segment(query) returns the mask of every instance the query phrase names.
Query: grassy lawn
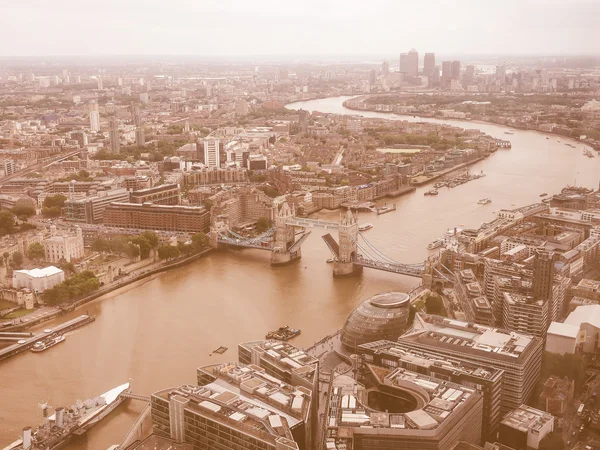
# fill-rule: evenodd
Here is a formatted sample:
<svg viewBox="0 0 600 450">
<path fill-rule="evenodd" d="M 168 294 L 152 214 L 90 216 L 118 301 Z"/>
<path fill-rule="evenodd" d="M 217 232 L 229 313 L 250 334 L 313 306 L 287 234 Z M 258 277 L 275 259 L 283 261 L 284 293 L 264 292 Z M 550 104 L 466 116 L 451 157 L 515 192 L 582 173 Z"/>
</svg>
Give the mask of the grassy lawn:
<svg viewBox="0 0 600 450">
<path fill-rule="evenodd" d="M 19 309 L 3 317 L 3 319 L 13 319 L 21 317 L 31 313 L 35 311 L 35 309 L 29 309 L 31 310 L 25 309 Z"/>
<path fill-rule="evenodd" d="M 7 300 L 0 298 L 0 310 L 8 309 L 16 306 L 16 304 Z"/>
</svg>

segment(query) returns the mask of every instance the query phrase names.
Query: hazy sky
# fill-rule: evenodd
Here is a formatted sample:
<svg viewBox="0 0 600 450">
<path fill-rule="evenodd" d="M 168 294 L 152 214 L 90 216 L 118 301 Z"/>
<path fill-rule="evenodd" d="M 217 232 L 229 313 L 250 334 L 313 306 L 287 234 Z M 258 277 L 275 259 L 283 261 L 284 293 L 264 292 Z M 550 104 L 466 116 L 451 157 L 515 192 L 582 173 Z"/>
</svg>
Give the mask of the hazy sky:
<svg viewBox="0 0 600 450">
<path fill-rule="evenodd" d="M 272 0 L 54 0 L 0 0 L 0 56 L 42 55 L 178 54 L 189 54 L 207 56 L 296 55 L 394 55 L 414 47 L 420 52 L 498 54 L 533 53 L 556 54 L 583 53 L 600 53 L 600 0 Z"/>
</svg>

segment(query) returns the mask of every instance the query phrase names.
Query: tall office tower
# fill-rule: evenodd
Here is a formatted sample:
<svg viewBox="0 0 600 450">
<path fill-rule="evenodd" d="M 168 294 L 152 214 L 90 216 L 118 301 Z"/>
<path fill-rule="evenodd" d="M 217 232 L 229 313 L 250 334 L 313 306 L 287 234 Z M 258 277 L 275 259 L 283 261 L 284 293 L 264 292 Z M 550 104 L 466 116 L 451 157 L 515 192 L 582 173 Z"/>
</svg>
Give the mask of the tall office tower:
<svg viewBox="0 0 600 450">
<path fill-rule="evenodd" d="M 442 317 L 416 313 L 413 327 L 398 339 L 397 345 L 402 348 L 428 352 L 449 357 L 458 362 L 463 361 L 473 364 L 487 365 L 504 371 L 500 412 L 501 416 L 528 401 L 534 390 L 540 375 L 544 342 L 541 338 L 512 331 L 449 319 Z"/>
<path fill-rule="evenodd" d="M 97 89 L 99 90 L 103 90 L 103 81 L 101 76 L 98 76 L 97 81 Z"/>
<path fill-rule="evenodd" d="M 501 66 L 496 66 L 496 80 L 503 86 L 506 82 L 506 65 L 499 65 Z"/>
<path fill-rule="evenodd" d="M 135 134 L 136 144 L 139 148 L 145 145 L 145 132 L 143 126 L 137 126 L 136 129 Z"/>
<path fill-rule="evenodd" d="M 465 85 L 469 85 L 473 83 L 475 78 L 475 69 L 474 65 L 467 65 L 466 68 L 464 75 L 464 83 Z"/>
<path fill-rule="evenodd" d="M 120 143 L 119 124 L 118 120 L 112 119 L 110 122 L 109 136 L 110 144 L 110 148 L 112 153 L 120 153 Z"/>
<path fill-rule="evenodd" d="M 369 84 L 372 86 L 376 84 L 377 76 L 377 74 L 375 69 L 371 69 L 371 70 L 369 74 Z"/>
<path fill-rule="evenodd" d="M 411 49 L 408 53 L 402 53 L 400 56 L 400 72 L 405 73 L 412 76 L 418 76 L 418 53 L 415 49 Z"/>
<path fill-rule="evenodd" d="M 555 257 L 554 253 L 540 249 L 536 249 L 533 267 L 533 294 L 535 299 L 548 300 L 552 299 L 552 293 L 554 274 L 554 261 Z"/>
<path fill-rule="evenodd" d="M 557 320 L 562 306 L 557 296 L 553 295 L 554 279 L 554 269 L 555 253 L 541 249 L 536 249 L 533 266 L 533 280 L 532 284 L 533 292 L 533 299 L 548 302 L 548 319 L 547 327 L 552 321 Z"/>
<path fill-rule="evenodd" d="M 131 113 L 132 121 L 133 125 L 137 126 L 141 125 L 141 121 L 140 110 L 139 106 L 135 105 L 131 105 Z"/>
<path fill-rule="evenodd" d="M 424 59 L 423 74 L 426 76 L 430 77 L 432 76 L 435 69 L 435 54 L 433 53 L 425 53 Z"/>
<path fill-rule="evenodd" d="M 461 64 L 460 61 L 455 61 L 457 60 L 453 61 L 452 62 L 452 79 L 458 80 L 460 77 L 461 68 Z"/>
<path fill-rule="evenodd" d="M 89 105 L 90 132 L 100 132 L 100 119 L 98 103 L 92 99 L 89 104 Z"/>
<path fill-rule="evenodd" d="M 381 69 L 381 73 L 382 71 L 383 76 L 387 76 L 389 73 L 389 65 L 387 61 L 383 61 L 382 64 Z"/>
<path fill-rule="evenodd" d="M 452 61 L 443 61 L 442 64 L 442 71 L 441 76 L 444 80 L 448 80 L 452 79 Z"/>
<path fill-rule="evenodd" d="M 215 138 L 208 138 L 203 140 L 204 150 L 204 164 L 208 167 L 213 167 L 220 168 L 220 140 Z"/>
</svg>

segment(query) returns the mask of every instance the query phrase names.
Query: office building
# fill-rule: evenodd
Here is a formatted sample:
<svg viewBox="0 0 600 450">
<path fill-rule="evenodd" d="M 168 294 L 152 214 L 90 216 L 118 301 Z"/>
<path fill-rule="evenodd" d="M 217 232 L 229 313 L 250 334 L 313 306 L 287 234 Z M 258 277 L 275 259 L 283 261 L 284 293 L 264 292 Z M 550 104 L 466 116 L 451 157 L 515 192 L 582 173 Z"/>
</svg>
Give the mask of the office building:
<svg viewBox="0 0 600 450">
<path fill-rule="evenodd" d="M 248 181 L 247 170 L 240 168 L 229 168 L 225 169 L 215 168 L 210 169 L 194 170 L 185 172 L 184 173 L 184 186 L 191 186 L 211 184 L 236 183 L 243 183 Z"/>
<path fill-rule="evenodd" d="M 425 53 L 424 58 L 423 74 L 428 77 L 432 77 L 435 69 L 435 53 Z"/>
<path fill-rule="evenodd" d="M 506 415 L 500 423 L 499 434 L 499 442 L 509 446 L 517 450 L 539 449 L 541 440 L 554 430 L 554 418 L 550 413 L 533 408 L 523 404 Z"/>
<path fill-rule="evenodd" d="M 207 138 L 203 140 L 204 154 L 204 163 L 207 167 L 212 168 L 219 168 L 221 165 L 220 155 L 221 145 L 220 140 L 215 138 Z"/>
<path fill-rule="evenodd" d="M 483 396 L 474 389 L 445 380 L 436 379 L 411 370 L 401 368 L 389 369 L 367 364 L 367 382 L 363 385 L 348 375 L 334 373 L 330 384 L 324 422 L 326 427 L 323 444 L 320 448 L 324 450 L 363 449 L 426 450 L 450 450 L 458 441 L 481 442 L 482 433 Z"/>
<path fill-rule="evenodd" d="M 45 260 L 52 263 L 57 263 L 63 261 L 71 262 L 72 260 L 82 258 L 84 255 L 84 247 L 83 236 L 81 228 L 76 227 L 75 234 L 69 233 L 58 234 L 56 227 L 53 225 L 51 228 L 51 236 L 43 241 L 43 244 L 45 252 Z"/>
<path fill-rule="evenodd" d="M 90 130 L 92 133 L 100 131 L 100 117 L 98 103 L 95 101 L 90 101 L 89 106 L 89 110 Z"/>
<path fill-rule="evenodd" d="M 14 289 L 21 289 L 25 288 L 37 293 L 41 293 L 61 283 L 65 280 L 64 272 L 60 269 L 54 266 L 50 266 L 41 269 L 23 270 L 15 270 L 13 273 L 12 284 Z"/>
<path fill-rule="evenodd" d="M 132 124 L 136 126 L 136 127 L 142 125 L 142 123 L 139 106 L 135 105 L 131 105 L 131 112 Z"/>
<path fill-rule="evenodd" d="M 276 206 L 271 198 L 258 189 L 251 187 L 244 187 L 224 194 L 214 201 L 211 212 L 215 217 L 226 218 L 230 227 L 235 228 L 242 227 L 254 224 L 261 218 L 265 218 L 272 222 L 275 218 Z"/>
<path fill-rule="evenodd" d="M 139 95 L 140 101 L 142 104 L 147 105 L 149 102 L 149 96 L 148 92 L 141 92 Z"/>
<path fill-rule="evenodd" d="M 475 80 L 475 66 L 473 65 L 467 65 L 466 68 L 464 75 L 464 85 L 467 86 L 473 84 Z"/>
<path fill-rule="evenodd" d="M 13 174 L 16 170 L 15 171 L 16 166 L 14 160 L 6 159 L 2 161 L 2 165 L 3 171 L 4 172 L 3 176 L 9 176 Z"/>
<path fill-rule="evenodd" d="M 128 202 L 130 198 L 129 192 L 124 188 L 119 188 L 108 191 L 99 191 L 96 195 L 79 199 L 68 199 L 65 203 L 64 208 L 65 220 L 74 222 L 78 222 L 92 224 L 102 223 L 104 211 L 109 204 L 113 202 Z"/>
<path fill-rule="evenodd" d="M 112 119 L 110 122 L 109 135 L 110 145 L 110 149 L 111 153 L 115 153 L 116 154 L 120 152 L 120 144 L 119 121 L 116 119 Z"/>
<path fill-rule="evenodd" d="M 498 65 L 500 66 L 496 66 L 496 80 L 499 84 L 503 85 L 506 84 L 506 65 Z"/>
<path fill-rule="evenodd" d="M 418 53 L 415 49 L 411 49 L 408 53 L 402 53 L 400 56 L 400 72 L 412 76 L 418 76 Z"/>
<path fill-rule="evenodd" d="M 97 89 L 99 90 L 103 90 L 103 80 L 101 76 L 98 76 L 97 79 Z"/>
<path fill-rule="evenodd" d="M 159 436 L 169 438 L 178 443 L 186 443 L 200 449 L 229 450 L 312 450 L 306 445 L 310 435 L 310 423 L 313 419 L 311 404 L 311 391 L 301 386 L 293 386 L 266 374 L 264 370 L 256 366 L 233 363 L 207 366 L 198 369 L 198 386 L 187 385 L 156 392 L 151 397 L 151 413 L 154 433 Z"/>
<path fill-rule="evenodd" d="M 266 374 L 293 386 L 302 386 L 311 391 L 312 405 L 312 416 L 317 418 L 319 407 L 319 360 L 309 355 L 301 349 L 280 341 L 255 341 L 238 344 L 238 361 L 243 364 L 257 366 L 265 370 Z M 307 448 L 314 448 L 312 436 L 316 430 L 317 421 L 313 421 L 309 426 L 313 427 L 310 439 L 307 443 Z"/>
<path fill-rule="evenodd" d="M 464 269 L 458 272 L 458 276 L 454 284 L 456 297 L 462 308 L 464 314 L 467 321 L 485 325 L 493 326 L 495 323 L 494 311 L 488 300 L 484 294 L 484 291 L 473 273 L 472 269 Z"/>
<path fill-rule="evenodd" d="M 130 202 L 132 203 L 141 204 L 149 202 L 154 204 L 165 205 L 177 205 L 181 203 L 181 190 L 178 184 L 164 184 L 162 185 L 156 186 L 144 189 L 136 190 L 130 193 Z"/>
<path fill-rule="evenodd" d="M 210 227 L 210 212 L 203 207 L 197 206 L 165 205 L 155 205 L 151 203 L 138 204 L 132 203 L 111 203 L 105 209 L 103 216 L 103 225 L 121 228 L 197 233 L 198 232 L 208 232 Z"/>
<path fill-rule="evenodd" d="M 381 70 L 382 74 L 384 77 L 388 75 L 389 73 L 389 64 L 387 61 L 383 61 L 382 63 Z"/>
<path fill-rule="evenodd" d="M 460 78 L 461 69 L 461 65 L 460 61 L 452 61 L 452 65 L 451 78 L 455 80 L 461 79 Z"/>
<path fill-rule="evenodd" d="M 398 339 L 398 345 L 405 349 L 433 352 L 459 361 L 490 366 L 504 371 L 501 414 L 518 407 L 529 399 L 534 389 L 540 374 L 543 348 L 543 342 L 540 338 L 501 329 L 448 319 L 441 317 L 417 313 L 412 328 Z"/>
<path fill-rule="evenodd" d="M 135 137 L 135 141 L 137 146 L 142 148 L 145 144 L 145 131 L 143 127 L 144 126 L 138 126 L 137 128 L 136 126 Z"/>
<path fill-rule="evenodd" d="M 552 294 L 554 275 L 554 261 L 555 257 L 553 252 L 549 252 L 542 249 L 536 249 L 533 267 L 533 294 L 534 298 L 549 301 L 552 299 Z"/>
<path fill-rule="evenodd" d="M 544 339 L 550 322 L 548 321 L 549 311 L 549 302 L 542 300 L 536 300 L 534 297 L 514 292 L 504 292 L 503 297 L 503 326 L 509 330 L 533 335 Z"/>
<path fill-rule="evenodd" d="M 357 376 L 359 381 L 364 382 L 368 374 L 367 365 L 373 365 L 392 370 L 396 368 L 406 369 L 440 380 L 449 381 L 460 385 L 474 387 L 483 397 L 483 413 L 482 434 L 485 439 L 495 439 L 499 423 L 502 417 L 500 411 L 503 375 L 503 370 L 481 364 L 475 364 L 446 357 L 433 352 L 410 350 L 401 348 L 397 342 L 383 340 L 364 344 L 358 346 L 358 365 Z"/>
</svg>

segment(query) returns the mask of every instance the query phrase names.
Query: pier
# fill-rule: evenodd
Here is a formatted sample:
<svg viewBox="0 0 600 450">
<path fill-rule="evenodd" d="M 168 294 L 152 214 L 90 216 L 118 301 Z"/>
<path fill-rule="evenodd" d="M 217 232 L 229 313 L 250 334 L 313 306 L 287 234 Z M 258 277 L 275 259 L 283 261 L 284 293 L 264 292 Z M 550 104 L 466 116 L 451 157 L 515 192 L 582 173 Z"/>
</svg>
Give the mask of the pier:
<svg viewBox="0 0 600 450">
<path fill-rule="evenodd" d="M 38 341 L 43 338 L 53 337 L 57 335 L 62 334 L 85 325 L 94 321 L 95 319 L 87 315 L 82 315 L 61 324 L 60 324 L 53 328 L 47 333 L 43 333 L 29 337 L 19 339 L 20 343 L 16 343 L 0 350 L 0 361 L 3 361 L 31 348 Z M 17 333 L 20 334 L 29 334 L 27 333 Z"/>
</svg>

